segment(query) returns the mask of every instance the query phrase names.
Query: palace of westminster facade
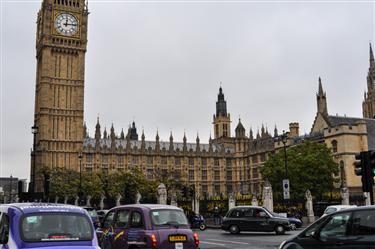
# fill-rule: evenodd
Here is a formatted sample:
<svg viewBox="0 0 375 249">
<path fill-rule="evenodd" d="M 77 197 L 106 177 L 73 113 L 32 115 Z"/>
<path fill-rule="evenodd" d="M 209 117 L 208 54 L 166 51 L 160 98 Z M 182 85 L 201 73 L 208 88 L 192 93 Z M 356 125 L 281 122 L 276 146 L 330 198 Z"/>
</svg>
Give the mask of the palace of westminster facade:
<svg viewBox="0 0 375 249">
<path fill-rule="evenodd" d="M 184 134 L 183 142 L 175 142 L 172 133 L 168 142 L 161 142 L 157 133 L 154 141 L 146 140 L 143 131 L 139 138 L 134 121 L 127 134 L 115 132 L 113 124 L 108 134 L 105 129 L 102 134 L 99 118 L 96 127 L 94 137 L 89 137 L 84 122 L 84 88 L 85 56 L 87 45 L 87 27 L 88 11 L 84 0 L 43 0 L 37 20 L 36 56 L 37 60 L 35 110 L 34 125 L 37 129 L 31 163 L 31 185 L 36 187 L 35 191 L 43 191 L 43 176 L 41 168 L 63 167 L 80 171 L 80 164 L 85 172 L 106 172 L 111 173 L 138 168 L 142 170 L 149 180 L 159 173 L 178 172 L 184 182 L 195 186 L 195 190 L 212 195 L 224 193 L 259 193 L 263 180 L 260 174 L 260 169 L 270 154 L 282 149 L 284 145 L 276 128 L 271 134 L 263 127 L 254 135 L 252 129 L 248 134 L 239 120 L 232 137 L 231 119 L 227 109 L 223 91 L 220 86 L 213 123 L 214 137 L 207 143 L 201 143 L 198 135 L 195 143 L 188 143 Z M 360 151 L 375 148 L 375 66 L 373 53 L 370 44 L 370 66 L 367 79 L 368 89 L 363 102 L 363 118 L 353 118 L 330 116 L 327 110 L 326 94 L 323 90 L 320 78 L 317 99 L 318 109 L 311 133 L 300 137 L 298 123 L 290 123 L 285 146 L 292 146 L 308 139 L 326 143 L 328 147 L 332 148 L 334 159 L 340 166 L 341 171 L 340 176 L 352 192 L 360 192 L 360 178 L 354 175 L 353 165 L 354 154 Z"/>
</svg>

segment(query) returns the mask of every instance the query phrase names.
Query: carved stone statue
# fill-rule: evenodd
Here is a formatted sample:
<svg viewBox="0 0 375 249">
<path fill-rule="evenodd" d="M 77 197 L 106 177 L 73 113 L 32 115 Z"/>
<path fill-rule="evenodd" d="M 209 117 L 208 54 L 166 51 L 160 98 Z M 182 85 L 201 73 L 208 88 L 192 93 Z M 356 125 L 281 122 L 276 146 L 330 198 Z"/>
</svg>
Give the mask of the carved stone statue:
<svg viewBox="0 0 375 249">
<path fill-rule="evenodd" d="M 349 205 L 349 191 L 347 187 L 344 187 L 340 189 L 340 194 L 342 199 L 341 203 L 343 204 L 341 205 Z"/>
<path fill-rule="evenodd" d="M 307 211 L 307 214 L 309 223 L 313 223 L 315 219 L 314 215 L 313 206 L 313 199 L 310 190 L 307 190 L 305 193 L 306 202 L 305 207 Z"/>
<path fill-rule="evenodd" d="M 200 195 L 198 191 L 195 191 L 195 194 L 193 204 L 193 209 L 195 213 L 195 214 L 199 214 L 200 212 Z"/>
<path fill-rule="evenodd" d="M 228 204 L 228 208 L 230 209 L 235 207 L 236 205 L 236 201 L 233 193 L 231 193 L 230 195 L 229 193 Z"/>
<path fill-rule="evenodd" d="M 267 208 L 269 211 L 273 212 L 273 196 L 272 187 L 268 180 L 266 181 L 263 188 L 263 207 Z"/>
<path fill-rule="evenodd" d="M 254 195 L 253 195 L 251 203 L 252 206 L 258 206 L 259 205 L 258 202 L 257 197 Z"/>
<path fill-rule="evenodd" d="M 74 205 L 77 206 L 79 205 L 79 197 L 77 194 L 75 197 Z"/>
<path fill-rule="evenodd" d="M 58 203 L 59 197 L 57 196 L 55 196 L 55 203 Z"/>
<path fill-rule="evenodd" d="M 140 204 L 140 199 L 141 201 L 142 196 L 139 191 L 137 191 L 136 196 L 136 204 Z"/>
<path fill-rule="evenodd" d="M 66 195 L 64 197 L 64 204 L 67 204 L 68 200 L 69 197 Z"/>
<path fill-rule="evenodd" d="M 103 195 L 101 195 L 100 204 L 99 205 L 101 210 L 105 209 L 104 208 L 104 202 L 105 196 Z"/>
<path fill-rule="evenodd" d="M 162 182 L 161 185 L 160 183 L 157 189 L 158 199 L 158 204 L 161 204 L 166 205 L 167 203 L 167 191 L 165 186 Z"/>
<path fill-rule="evenodd" d="M 86 199 L 86 205 L 87 207 L 91 207 L 91 197 L 89 194 Z"/>
<path fill-rule="evenodd" d="M 116 199 L 116 206 L 120 206 L 121 205 L 120 201 L 122 197 L 121 194 L 117 194 Z"/>
</svg>

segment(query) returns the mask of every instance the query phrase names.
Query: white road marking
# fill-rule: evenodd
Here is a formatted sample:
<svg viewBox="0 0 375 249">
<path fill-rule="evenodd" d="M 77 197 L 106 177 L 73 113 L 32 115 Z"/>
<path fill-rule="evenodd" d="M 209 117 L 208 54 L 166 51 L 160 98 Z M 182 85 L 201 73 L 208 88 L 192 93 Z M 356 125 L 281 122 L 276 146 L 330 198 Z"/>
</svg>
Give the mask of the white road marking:
<svg viewBox="0 0 375 249">
<path fill-rule="evenodd" d="M 225 244 L 217 243 L 210 242 L 204 241 L 200 241 L 200 243 L 208 244 L 221 246 L 225 246 Z"/>
<path fill-rule="evenodd" d="M 225 240 L 211 239 L 206 239 L 210 241 L 224 242 L 236 244 L 249 245 L 249 243 L 244 242 L 230 241 Z"/>
</svg>

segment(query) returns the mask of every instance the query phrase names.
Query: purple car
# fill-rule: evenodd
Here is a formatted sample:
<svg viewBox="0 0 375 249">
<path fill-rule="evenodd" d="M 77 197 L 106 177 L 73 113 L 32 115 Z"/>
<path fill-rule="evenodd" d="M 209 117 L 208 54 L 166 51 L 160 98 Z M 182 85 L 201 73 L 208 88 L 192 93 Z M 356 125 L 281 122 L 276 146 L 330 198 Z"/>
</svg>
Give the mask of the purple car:
<svg viewBox="0 0 375 249">
<path fill-rule="evenodd" d="M 0 205 L 0 248 L 5 249 L 26 249 L 30 248 L 37 249 L 100 249 L 98 245 L 96 235 L 90 218 L 86 210 L 76 206 L 60 204 L 36 203 L 15 203 L 11 204 Z"/>
<path fill-rule="evenodd" d="M 166 205 L 144 204 L 135 204 L 116 207 L 111 209 L 106 215 L 103 222 L 97 230 L 97 235 L 102 249 L 133 249 L 137 248 L 162 249 L 199 249 L 199 239 L 197 234 L 193 233 L 189 226 L 187 219 L 182 209 L 172 206 Z"/>
</svg>

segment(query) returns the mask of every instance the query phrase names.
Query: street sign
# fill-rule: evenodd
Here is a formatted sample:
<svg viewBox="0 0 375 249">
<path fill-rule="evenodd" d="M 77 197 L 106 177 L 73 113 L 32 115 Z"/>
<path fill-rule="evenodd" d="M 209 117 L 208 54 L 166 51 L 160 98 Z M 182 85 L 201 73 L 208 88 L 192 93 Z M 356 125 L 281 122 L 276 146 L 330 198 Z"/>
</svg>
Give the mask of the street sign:
<svg viewBox="0 0 375 249">
<path fill-rule="evenodd" d="M 284 199 L 290 199 L 290 188 L 289 179 L 283 179 L 283 195 Z"/>
</svg>

